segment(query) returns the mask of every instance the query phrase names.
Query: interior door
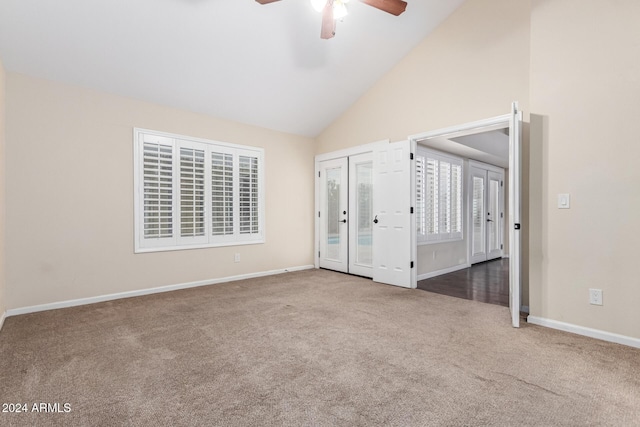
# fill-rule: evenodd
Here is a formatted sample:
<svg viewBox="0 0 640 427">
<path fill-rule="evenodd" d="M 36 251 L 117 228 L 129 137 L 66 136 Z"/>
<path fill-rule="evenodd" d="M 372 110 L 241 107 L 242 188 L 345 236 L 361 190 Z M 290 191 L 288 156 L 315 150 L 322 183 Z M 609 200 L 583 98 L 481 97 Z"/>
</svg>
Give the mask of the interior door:
<svg viewBox="0 0 640 427">
<path fill-rule="evenodd" d="M 503 174 L 491 170 L 487 171 L 486 202 L 487 209 L 486 224 L 486 247 L 487 260 L 490 260 L 502 257 L 503 242 L 502 238 L 503 198 Z"/>
<path fill-rule="evenodd" d="M 375 244 L 375 250 L 373 254 L 373 281 L 404 287 L 411 287 L 411 246 L 414 242 L 411 237 L 411 178 L 410 141 L 401 141 L 384 145 L 374 151 L 373 174 L 373 210 L 374 214 L 373 237 Z"/>
<path fill-rule="evenodd" d="M 367 277 L 373 277 L 373 178 L 373 153 L 367 153 L 349 157 L 349 273 Z"/>
<path fill-rule="evenodd" d="M 503 189 L 504 173 L 488 169 L 491 166 L 484 167 L 478 164 L 470 165 L 471 185 L 471 264 L 503 257 L 503 233 L 504 193 Z"/>
<path fill-rule="evenodd" d="M 320 248 L 319 267 L 348 273 L 348 163 L 347 158 L 332 160 L 320 162 L 320 209 L 319 213 L 320 227 Z"/>
<path fill-rule="evenodd" d="M 509 162 L 509 209 L 510 241 L 509 248 L 510 252 L 509 273 L 510 295 L 510 308 L 513 326 L 519 328 L 521 300 L 521 272 L 520 268 L 521 258 L 521 238 L 520 233 L 521 221 L 520 213 L 521 205 L 520 197 L 521 187 L 521 177 L 520 173 L 521 167 L 521 126 L 522 114 L 518 109 L 518 104 L 514 101 L 512 108 L 510 119 L 509 138 L 509 153 L 510 157 Z"/>
</svg>

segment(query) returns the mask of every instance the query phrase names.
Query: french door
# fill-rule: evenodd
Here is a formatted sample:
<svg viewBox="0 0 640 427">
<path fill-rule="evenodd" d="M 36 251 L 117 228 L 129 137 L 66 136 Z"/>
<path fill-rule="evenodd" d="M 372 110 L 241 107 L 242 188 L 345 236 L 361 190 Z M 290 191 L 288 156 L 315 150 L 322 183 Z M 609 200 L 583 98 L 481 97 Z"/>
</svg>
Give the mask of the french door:
<svg viewBox="0 0 640 427">
<path fill-rule="evenodd" d="M 320 208 L 319 212 L 320 232 L 320 246 L 319 267 L 372 278 L 373 252 L 373 157 L 371 153 L 357 155 L 320 162 Z"/>
<path fill-rule="evenodd" d="M 504 171 L 497 168 L 491 168 L 475 162 L 470 162 L 471 188 L 471 201 L 470 205 L 471 221 L 471 260 L 472 264 L 502 257 L 503 253 L 504 207 Z"/>
</svg>

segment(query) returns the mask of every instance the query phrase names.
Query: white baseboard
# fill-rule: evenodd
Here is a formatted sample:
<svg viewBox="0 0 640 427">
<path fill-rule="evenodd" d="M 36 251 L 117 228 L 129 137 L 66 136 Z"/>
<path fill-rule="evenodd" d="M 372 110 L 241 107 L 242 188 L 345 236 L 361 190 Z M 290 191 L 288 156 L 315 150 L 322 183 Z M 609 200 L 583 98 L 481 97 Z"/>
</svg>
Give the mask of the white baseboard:
<svg viewBox="0 0 640 427">
<path fill-rule="evenodd" d="M 544 318 L 529 315 L 527 318 L 527 322 L 533 324 L 547 327 L 593 338 L 637 348 L 640 348 L 640 339 L 590 328 Z"/>
<path fill-rule="evenodd" d="M 7 316 L 7 312 L 3 312 L 0 316 L 0 332 L 2 328 L 3 327 L 4 321 Z"/>
<path fill-rule="evenodd" d="M 25 307 L 21 308 L 7 310 L 6 317 L 43 311 L 84 305 L 125 298 L 140 296 L 171 291 L 234 281 L 267 276 L 302 270 L 313 269 L 313 265 L 301 266 L 240 275 L 214 279 L 171 285 L 125 292 L 78 299 Z"/>
<path fill-rule="evenodd" d="M 460 265 L 459 265 L 440 270 L 435 271 L 418 275 L 417 280 L 423 280 L 438 276 L 440 275 L 449 273 L 461 270 L 470 267 L 470 264 L 462 264 Z"/>
</svg>

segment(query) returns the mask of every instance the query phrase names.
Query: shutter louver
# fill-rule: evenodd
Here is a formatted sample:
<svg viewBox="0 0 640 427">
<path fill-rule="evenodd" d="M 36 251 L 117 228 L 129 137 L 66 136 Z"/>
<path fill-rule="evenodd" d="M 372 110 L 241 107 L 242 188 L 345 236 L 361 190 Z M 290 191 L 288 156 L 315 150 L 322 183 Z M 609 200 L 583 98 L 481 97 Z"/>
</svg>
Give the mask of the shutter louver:
<svg viewBox="0 0 640 427">
<path fill-rule="evenodd" d="M 204 202 L 205 194 L 205 154 L 203 150 L 181 147 L 180 150 L 180 223 L 181 237 L 197 237 L 205 235 L 205 206 Z"/>
<path fill-rule="evenodd" d="M 258 201 L 258 159 L 255 157 L 241 155 L 239 158 L 239 230 L 240 234 L 254 234 L 259 232 L 259 223 L 258 214 L 259 210 Z"/>
<path fill-rule="evenodd" d="M 426 235 L 434 235 L 439 233 L 439 215 L 438 211 L 439 189 L 437 178 L 438 174 L 438 161 L 427 157 L 426 178 L 426 211 L 427 215 L 426 220 Z"/>
<path fill-rule="evenodd" d="M 165 238 L 173 238 L 173 151 L 172 146 L 154 143 L 143 143 L 143 215 L 144 239 Z"/>
<path fill-rule="evenodd" d="M 212 152 L 211 158 L 212 162 L 212 185 L 211 189 L 212 193 L 212 235 L 216 236 L 229 235 L 233 235 L 233 217 L 234 213 L 233 204 L 233 158 L 231 154 L 225 153 Z"/>
<path fill-rule="evenodd" d="M 451 233 L 451 164 L 440 160 L 439 169 L 439 176 L 440 196 L 439 200 L 440 222 L 440 233 Z"/>
<path fill-rule="evenodd" d="M 426 203 L 425 196 L 426 198 L 425 169 L 425 156 L 416 156 L 416 228 L 419 241 L 426 235 Z"/>
<path fill-rule="evenodd" d="M 451 213 L 452 221 L 452 226 L 451 233 L 462 233 L 462 169 L 461 165 L 452 165 L 452 195 L 451 199 L 452 205 Z"/>
</svg>

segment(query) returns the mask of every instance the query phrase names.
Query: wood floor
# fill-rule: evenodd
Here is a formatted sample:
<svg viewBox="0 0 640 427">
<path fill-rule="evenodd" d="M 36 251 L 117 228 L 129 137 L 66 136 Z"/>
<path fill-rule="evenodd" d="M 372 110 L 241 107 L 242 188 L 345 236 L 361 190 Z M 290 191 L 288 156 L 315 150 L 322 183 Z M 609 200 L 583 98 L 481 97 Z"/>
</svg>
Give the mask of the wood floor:
<svg viewBox="0 0 640 427">
<path fill-rule="evenodd" d="M 417 288 L 427 291 L 450 296 L 504 306 L 509 306 L 509 258 L 505 258 L 473 265 L 469 268 L 428 279 L 418 281 Z"/>
</svg>

